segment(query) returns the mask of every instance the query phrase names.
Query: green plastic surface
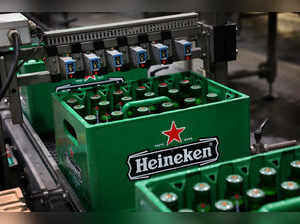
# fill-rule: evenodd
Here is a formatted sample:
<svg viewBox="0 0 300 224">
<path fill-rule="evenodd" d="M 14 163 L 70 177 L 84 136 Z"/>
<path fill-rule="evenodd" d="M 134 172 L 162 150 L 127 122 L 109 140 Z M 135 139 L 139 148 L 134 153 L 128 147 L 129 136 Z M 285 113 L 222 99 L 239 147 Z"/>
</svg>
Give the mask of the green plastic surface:
<svg viewBox="0 0 300 224">
<path fill-rule="evenodd" d="M 54 108 L 56 144 L 60 167 L 78 194 L 81 200 L 89 211 L 118 210 L 134 209 L 135 205 L 134 194 L 134 181 L 130 181 L 127 175 L 129 169 L 127 163 L 128 156 L 145 150 L 154 151 L 189 143 L 194 142 L 201 138 L 217 136 L 219 140 L 219 158 L 218 162 L 231 160 L 237 158 L 249 156 L 250 135 L 249 124 L 249 97 L 203 77 L 193 73 L 207 87 L 210 92 L 216 92 L 222 98 L 217 102 L 203 104 L 188 108 L 175 110 L 162 113 L 110 122 L 90 125 L 65 102 L 68 93 L 53 94 L 53 102 Z M 176 122 L 177 127 L 186 127 L 181 135 L 182 143 L 174 141 L 167 145 L 167 137 L 161 132 L 170 129 L 172 121 Z M 164 172 L 163 174 L 175 173 L 179 170 Z M 173 75 L 179 77 L 183 74 L 178 73 Z M 192 167 L 180 169 L 186 170 Z"/>
<path fill-rule="evenodd" d="M 154 178 L 136 183 L 136 207 L 137 211 L 145 211 L 150 210 L 154 211 L 171 212 L 160 200 L 159 197 L 162 193 L 171 191 L 177 193 L 179 196 L 179 208 L 187 208 L 192 206 L 193 195 L 192 188 L 195 183 L 204 181 L 211 185 L 211 193 L 212 205 L 217 200 L 224 198 L 224 196 L 226 189 L 225 179 L 227 175 L 234 174 L 238 174 L 242 176 L 244 180 L 243 187 L 244 192 L 248 189 L 257 187 L 259 182 L 259 169 L 263 167 L 274 167 L 278 172 L 276 184 L 278 192 L 280 182 L 288 180 L 290 175 L 290 162 L 300 158 L 300 146 L 295 146 L 266 153 L 251 156 L 235 160 L 193 169 L 186 171 Z M 262 207 L 259 211 L 300 211 L 300 197 L 269 203 Z M 281 196 L 279 192 L 278 195 L 278 200 L 280 200 Z"/>
<path fill-rule="evenodd" d="M 54 131 L 54 120 L 53 115 L 56 111 L 53 111 L 52 104 L 51 93 L 55 92 L 55 89 L 60 86 L 70 83 L 75 83 L 77 84 L 101 80 L 104 77 L 100 76 L 96 76 L 96 80 L 90 79 L 87 80 L 83 79 L 76 79 L 65 80 L 57 82 L 51 83 L 43 83 L 20 87 L 20 91 L 22 108 L 29 121 L 36 131 L 40 134 L 46 134 Z M 127 72 L 117 72 L 113 73 L 105 74 L 105 77 L 122 77 L 127 80 L 132 80 L 140 78 L 145 78 L 146 74 L 143 69 L 133 69 Z M 20 75 L 34 72 L 45 71 L 46 67 L 44 61 L 40 60 L 39 61 L 31 60 L 23 64 L 25 65 L 20 70 Z"/>
</svg>

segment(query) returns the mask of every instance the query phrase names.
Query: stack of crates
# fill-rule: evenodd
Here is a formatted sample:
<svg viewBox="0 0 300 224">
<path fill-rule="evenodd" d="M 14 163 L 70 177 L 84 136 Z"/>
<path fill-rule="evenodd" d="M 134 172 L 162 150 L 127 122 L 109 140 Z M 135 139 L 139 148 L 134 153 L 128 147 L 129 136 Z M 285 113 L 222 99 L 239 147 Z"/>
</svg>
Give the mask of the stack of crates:
<svg viewBox="0 0 300 224">
<path fill-rule="evenodd" d="M 300 146 L 295 146 L 261 154 L 255 155 L 230 161 L 177 173 L 154 178 L 136 183 L 136 205 L 137 211 L 159 211 L 166 212 L 189 211 L 193 212 L 226 211 L 236 212 L 247 211 L 300 211 Z M 170 200 L 166 200 L 166 194 Z M 206 192 L 208 197 L 204 196 Z"/>
</svg>

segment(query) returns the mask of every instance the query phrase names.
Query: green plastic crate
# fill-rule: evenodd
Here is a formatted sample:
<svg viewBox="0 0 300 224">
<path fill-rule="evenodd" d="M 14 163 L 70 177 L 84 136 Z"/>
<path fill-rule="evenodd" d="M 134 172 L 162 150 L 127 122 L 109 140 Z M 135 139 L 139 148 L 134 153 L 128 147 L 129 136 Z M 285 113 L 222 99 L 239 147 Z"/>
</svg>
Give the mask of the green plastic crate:
<svg viewBox="0 0 300 224">
<path fill-rule="evenodd" d="M 278 172 L 277 179 L 277 191 L 279 188 L 279 183 L 288 180 L 290 173 L 289 165 L 291 161 L 295 160 L 300 158 L 300 146 L 296 146 L 256 155 L 208 166 L 168 175 L 162 176 L 148 180 L 142 181 L 136 183 L 136 207 L 137 211 L 145 211 L 150 210 L 154 211 L 171 212 L 171 210 L 162 203 L 159 198 L 160 195 L 165 192 L 173 192 L 179 195 L 179 208 L 191 208 L 193 196 L 192 188 L 195 183 L 204 181 L 211 185 L 211 193 L 212 205 L 218 200 L 223 199 L 226 190 L 225 177 L 231 174 L 238 174 L 242 176 L 244 180 L 243 189 L 245 191 L 251 188 L 257 187 L 259 180 L 259 169 L 266 166 L 275 168 Z M 300 211 L 300 198 L 298 197 L 264 205 L 259 211 Z"/>
<path fill-rule="evenodd" d="M 220 98 L 218 102 L 204 104 L 184 109 L 179 109 L 166 112 L 105 123 L 90 125 L 64 101 L 70 94 L 66 92 L 53 94 L 53 103 L 54 107 L 56 144 L 60 167 L 88 210 L 92 211 L 105 210 L 123 210 L 134 209 L 135 205 L 134 196 L 134 183 L 138 179 L 136 175 L 128 164 L 134 158 L 144 155 L 146 150 L 154 154 L 161 153 L 174 153 L 199 144 L 199 139 L 213 139 L 213 143 L 208 140 L 211 147 L 215 147 L 214 143 L 218 140 L 218 155 L 212 153 L 208 156 L 214 160 L 204 162 L 220 162 L 242 157 L 249 156 L 250 135 L 249 120 L 249 97 L 215 82 L 193 73 L 191 75 L 205 86 L 208 92 L 217 92 Z M 185 128 L 180 135 L 181 142 L 173 141 L 168 145 L 168 137 L 161 132 L 170 130 L 173 121 L 177 128 Z M 156 173 L 150 173 L 149 177 L 178 171 L 179 167 L 175 169 L 164 168 Z M 152 100 L 135 101 L 133 105 L 144 105 L 151 104 L 161 99 L 156 98 Z M 191 168 L 192 162 L 179 168 L 182 170 Z M 170 76 L 175 79 L 181 77 L 181 72 Z M 194 167 L 200 165 L 196 163 Z M 144 173 L 143 178 L 147 178 Z"/>
<path fill-rule="evenodd" d="M 54 123 L 51 93 L 55 92 L 56 88 L 69 83 L 78 84 L 89 82 L 98 81 L 102 79 L 102 76 L 95 76 L 95 80 L 91 79 L 76 79 L 64 80 L 57 82 L 43 83 L 20 87 L 20 91 L 21 101 L 23 111 L 31 124 L 36 131 L 40 134 L 46 134 L 54 131 Z M 44 61 L 40 60 L 31 60 L 23 64 L 25 65 L 20 70 L 20 75 L 34 72 L 45 71 L 46 67 Z M 132 80 L 147 76 L 143 69 L 134 69 L 127 72 L 118 72 L 106 74 L 105 73 L 105 77 L 122 77 L 127 80 Z"/>
</svg>

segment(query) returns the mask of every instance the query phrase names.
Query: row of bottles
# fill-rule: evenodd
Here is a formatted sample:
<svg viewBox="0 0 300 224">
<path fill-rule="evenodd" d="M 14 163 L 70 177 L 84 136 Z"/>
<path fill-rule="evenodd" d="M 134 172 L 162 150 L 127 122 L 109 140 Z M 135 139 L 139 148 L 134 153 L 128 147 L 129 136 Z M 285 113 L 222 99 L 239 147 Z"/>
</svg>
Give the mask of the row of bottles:
<svg viewBox="0 0 300 224">
<path fill-rule="evenodd" d="M 265 204 L 298 196 L 300 196 L 300 160 L 295 160 L 290 163 L 291 174 L 288 180 L 281 182 L 278 189 L 277 184 L 277 169 L 270 167 L 264 167 L 259 170 L 260 181 L 257 187 L 244 191 L 243 187 L 244 181 L 242 176 L 235 174 L 228 175 L 225 180 L 226 184 L 226 190 L 223 198 L 218 200 L 213 204 L 211 198 L 211 186 L 205 182 L 196 183 L 193 187 L 193 202 L 192 208 L 179 208 L 179 196 L 172 192 L 166 192 L 160 195 L 160 200 L 173 211 L 186 212 L 207 212 L 211 211 L 232 212 L 253 211 L 257 210 Z"/>
<path fill-rule="evenodd" d="M 75 93 L 65 101 L 71 107 L 90 124 L 103 123 L 123 119 L 124 115 L 122 109 L 125 104 L 129 102 L 149 99 L 161 96 L 166 96 L 171 100 L 163 103 L 132 108 L 128 112 L 127 117 L 135 117 L 164 112 L 176 109 L 186 108 L 196 106 L 201 104 L 214 102 L 218 101 L 220 97 L 217 93 L 211 92 L 205 93 L 203 83 L 195 78 L 185 77 L 180 80 L 167 79 L 161 80 L 146 80 L 133 82 L 129 84 L 117 85 L 111 85 L 99 88 L 87 90 L 83 95 L 83 97 L 79 97 L 78 93 Z"/>
</svg>

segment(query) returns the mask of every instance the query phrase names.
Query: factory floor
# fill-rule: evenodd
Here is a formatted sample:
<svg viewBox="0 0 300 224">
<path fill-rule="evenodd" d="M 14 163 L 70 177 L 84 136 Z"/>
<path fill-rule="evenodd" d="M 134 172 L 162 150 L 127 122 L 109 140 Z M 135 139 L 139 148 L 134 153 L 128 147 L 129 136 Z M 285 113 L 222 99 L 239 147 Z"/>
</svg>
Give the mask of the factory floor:
<svg viewBox="0 0 300 224">
<path fill-rule="evenodd" d="M 278 17 L 278 75 L 273 87 L 275 95 L 279 97 L 272 101 L 265 100 L 264 97 L 268 92 L 268 85 L 265 80 L 253 77 L 230 81 L 229 86 L 250 96 L 251 100 L 251 105 L 250 109 L 251 117 L 251 132 L 266 118 L 269 118 L 269 122 L 265 129 L 265 137 L 262 142 L 269 143 L 273 143 L 278 142 L 284 139 L 296 139 L 300 141 L 300 63 L 300 40 L 300 19 L 299 14 L 285 13 L 281 13 Z M 239 52 L 237 61 L 229 63 L 229 69 L 230 73 L 238 70 L 256 70 L 259 63 L 264 62 L 265 58 L 266 41 L 267 33 L 267 16 L 263 14 L 255 17 L 241 17 L 240 24 L 240 33 L 238 39 Z M 130 14 L 108 13 L 101 13 L 97 14 L 72 14 L 69 16 L 79 18 L 72 26 L 79 26 L 122 21 L 126 20 L 142 18 L 142 13 Z"/>
</svg>

